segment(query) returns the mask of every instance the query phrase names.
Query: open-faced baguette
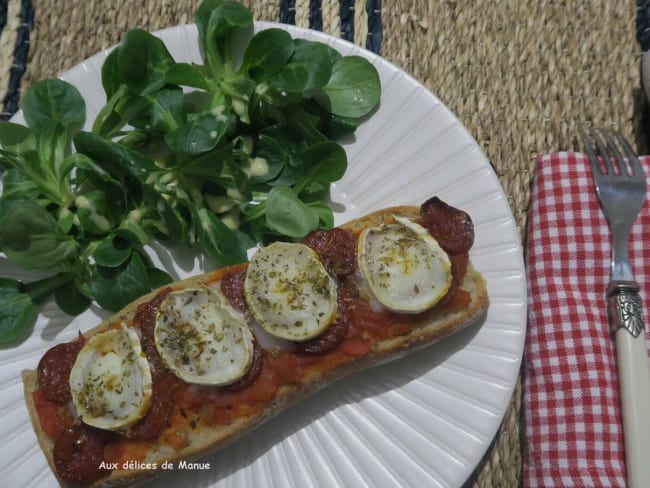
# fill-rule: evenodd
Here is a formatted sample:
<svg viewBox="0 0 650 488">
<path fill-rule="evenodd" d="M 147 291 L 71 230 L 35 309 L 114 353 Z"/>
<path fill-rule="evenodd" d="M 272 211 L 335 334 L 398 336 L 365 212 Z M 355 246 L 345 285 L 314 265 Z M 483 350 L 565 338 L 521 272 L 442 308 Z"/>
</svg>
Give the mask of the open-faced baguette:
<svg viewBox="0 0 650 488">
<path fill-rule="evenodd" d="M 436 306 L 427 312 L 424 320 L 394 336 L 373 340 L 371 348 L 362 354 L 348 356 L 337 353 L 323 353 L 323 357 L 333 354 L 343 358 L 318 367 L 318 359 L 314 359 L 316 367 L 305 367 L 299 380 L 280 385 L 269 400 L 244 411 L 225 422 L 212 423 L 194 422 L 186 437 L 186 445 L 172 447 L 167 444 L 163 435 L 149 442 L 148 452 L 140 452 L 139 463 L 124 470 L 120 461 L 118 469 L 107 470 L 105 476 L 87 485 L 92 486 L 115 486 L 140 482 L 162 474 L 161 466 L 164 461 L 177 463 L 181 460 L 196 460 L 207 453 L 224 446 L 316 391 L 351 373 L 395 359 L 431 344 L 469 325 L 481 320 L 488 308 L 488 298 L 486 284 L 483 278 L 470 262 L 460 283 L 455 285 L 464 291 L 465 299 L 460 303 L 450 303 Z M 63 486 L 77 486 L 63 478 L 57 471 L 54 460 L 54 441 L 45 433 L 37 407 L 38 376 L 36 370 L 23 371 L 25 397 L 32 423 L 40 444 L 54 472 Z M 356 236 L 364 229 L 392 221 L 394 214 L 416 221 L 420 219 L 420 207 L 402 206 L 382 210 L 352 221 L 340 227 Z M 115 324 L 123 322 L 131 323 L 140 305 L 149 302 L 161 290 L 155 290 L 132 303 L 93 329 L 83 333 L 85 340 Z M 170 286 L 175 290 L 212 285 L 225 274 L 220 270 L 179 281 Z M 255 383 L 247 388 L 256 388 Z"/>
</svg>

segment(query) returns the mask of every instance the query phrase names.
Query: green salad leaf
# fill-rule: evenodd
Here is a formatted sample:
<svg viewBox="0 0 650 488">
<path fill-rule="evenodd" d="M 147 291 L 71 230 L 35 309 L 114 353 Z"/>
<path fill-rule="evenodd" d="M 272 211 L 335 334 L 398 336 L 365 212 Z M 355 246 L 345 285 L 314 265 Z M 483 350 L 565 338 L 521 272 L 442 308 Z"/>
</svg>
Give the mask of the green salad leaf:
<svg viewBox="0 0 650 488">
<path fill-rule="evenodd" d="M 251 11 L 235 1 L 204 0 L 194 14 L 202 63 L 177 61 L 160 38 L 141 29 L 130 29 L 102 63 L 101 82 L 107 101 L 86 130 L 86 106 L 77 89 L 65 81 L 51 79 L 37 82 L 28 90 L 22 106 L 26 125 L 0 121 L 0 173 L 4 185 L 0 197 L 0 251 L 21 268 L 44 275 L 31 284 L 0 277 L 0 343 L 15 341 L 32 327 L 41 303 L 50 296 L 66 314 L 79 314 L 94 302 L 112 312 L 151 290 L 171 281 L 169 273 L 150 264 L 142 247 L 152 241 L 203 251 L 218 267 L 246 261 L 248 248 L 277 239 L 299 240 L 313 230 L 334 225 L 333 211 L 326 204 L 331 185 L 343 177 L 348 165 L 347 155 L 337 139 L 351 134 L 378 107 L 381 91 L 379 76 L 370 61 L 360 56 L 344 56 L 325 43 L 292 37 L 287 31 L 276 27 L 256 31 Z"/>
</svg>

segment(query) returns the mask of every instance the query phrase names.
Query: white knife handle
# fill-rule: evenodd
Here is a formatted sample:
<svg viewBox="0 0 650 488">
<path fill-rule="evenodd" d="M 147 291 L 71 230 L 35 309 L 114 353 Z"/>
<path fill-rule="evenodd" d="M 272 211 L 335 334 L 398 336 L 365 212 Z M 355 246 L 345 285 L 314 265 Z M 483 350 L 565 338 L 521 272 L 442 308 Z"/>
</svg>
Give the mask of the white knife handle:
<svg viewBox="0 0 650 488">
<path fill-rule="evenodd" d="M 650 372 L 641 304 L 637 284 L 633 282 L 616 282 L 611 284 L 608 290 L 608 301 L 611 325 L 615 332 L 620 393 L 624 433 L 627 476 L 629 488 L 647 487 L 650 480 Z"/>
<path fill-rule="evenodd" d="M 647 487 L 650 480 L 650 377 L 648 369 L 648 359 L 646 348 L 645 336 L 641 335 L 635 338 L 626 329 L 619 329 L 616 335 L 616 341 L 618 361 L 619 381 L 624 432 L 627 475 L 629 488 L 636 488 Z"/>
</svg>

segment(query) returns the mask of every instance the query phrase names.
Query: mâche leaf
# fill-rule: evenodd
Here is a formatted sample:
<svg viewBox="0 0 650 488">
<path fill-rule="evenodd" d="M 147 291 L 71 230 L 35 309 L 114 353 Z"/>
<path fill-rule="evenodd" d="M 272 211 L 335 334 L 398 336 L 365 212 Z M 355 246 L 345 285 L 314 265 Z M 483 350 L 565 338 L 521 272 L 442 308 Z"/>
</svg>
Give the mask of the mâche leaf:
<svg viewBox="0 0 650 488">
<path fill-rule="evenodd" d="M 209 210 L 203 208 L 198 210 L 198 236 L 203 248 L 210 257 L 215 260 L 219 267 L 243 262 L 247 260 L 246 247 L 242 246 L 242 242 L 236 232 L 228 227 Z"/>
<path fill-rule="evenodd" d="M 94 266 L 92 270 L 92 279 L 90 286 L 95 301 L 103 308 L 110 311 L 116 311 L 132 301 L 150 291 L 149 275 L 141 257 L 137 252 L 132 252 L 128 260 L 118 267 Z"/>
<path fill-rule="evenodd" d="M 92 253 L 92 256 L 97 264 L 101 266 L 112 267 L 117 267 L 124 263 L 131 255 L 131 247 L 129 242 L 113 234 L 111 234 L 97 242 Z"/>
<path fill-rule="evenodd" d="M 141 29 L 131 29 L 125 33 L 117 50 L 116 68 L 120 79 L 134 92 L 140 95 L 147 95 L 153 93 L 164 86 L 166 73 L 174 64 L 174 60 L 168 51 L 162 40 Z"/>
<path fill-rule="evenodd" d="M 57 305 L 62 311 L 69 315 L 74 316 L 81 314 L 91 305 L 92 301 L 89 297 L 80 292 L 78 288 L 74 282 L 70 281 L 56 289 L 54 293 L 54 298 Z"/>
<path fill-rule="evenodd" d="M 14 279 L 0 277 L 0 344 L 17 343 L 27 338 L 34 326 L 42 302 L 55 291 L 69 283 L 72 276 L 68 274 L 62 273 L 26 284 Z"/>
<path fill-rule="evenodd" d="M 62 232 L 51 214 L 34 202 L 22 201 L 10 206 L 0 216 L 0 247 L 5 254 L 24 269 L 37 272 L 58 271 L 66 271 L 72 268 L 80 250 L 80 245 L 73 237 Z"/>
<path fill-rule="evenodd" d="M 26 94 L 22 106 L 23 114 L 28 125 L 34 133 L 40 133 L 54 126 L 60 126 L 69 131 L 79 130 L 83 126 L 86 117 L 85 102 L 75 87 L 64 81 L 56 79 L 37 81 Z"/>
<path fill-rule="evenodd" d="M 249 74 L 255 79 L 263 79 L 264 77 L 273 75 L 282 69 L 293 55 L 294 47 L 292 39 L 290 35 L 287 31 L 276 28 L 271 28 L 257 32 L 248 45 L 245 51 L 241 69 Z"/>
<path fill-rule="evenodd" d="M 25 335 L 33 326 L 38 315 L 39 309 L 28 294 L 23 291 L 22 284 L 18 281 L 5 278 L 0 278 L 0 344 L 4 344 L 19 339 L 21 335 Z"/>
<path fill-rule="evenodd" d="M 227 130 L 230 122 L 228 117 L 219 117 L 209 113 L 200 116 L 189 123 L 170 132 L 165 137 L 165 141 L 170 148 L 177 153 L 191 155 L 197 155 L 208 151 L 212 149 L 221 141 Z"/>
<path fill-rule="evenodd" d="M 301 238 L 314 229 L 318 227 L 319 221 L 319 213 L 313 208 L 303 203 L 289 187 L 275 187 L 270 190 L 266 205 L 266 221 L 270 229 L 281 235 L 297 238 Z"/>
<path fill-rule="evenodd" d="M 381 88 L 379 77 L 374 67 L 364 58 L 357 56 L 347 56 L 339 59 L 333 64 L 331 76 L 327 83 L 322 89 L 327 96 L 325 104 L 327 109 L 332 113 L 343 117 L 358 118 L 365 116 L 379 104 Z"/>
<path fill-rule="evenodd" d="M 271 85 L 283 90 L 297 92 L 303 92 L 317 89 L 326 85 L 332 72 L 332 67 L 330 63 L 330 50 L 325 44 L 296 38 L 293 42 L 293 54 L 288 63 L 275 73 L 269 80 Z"/>
</svg>

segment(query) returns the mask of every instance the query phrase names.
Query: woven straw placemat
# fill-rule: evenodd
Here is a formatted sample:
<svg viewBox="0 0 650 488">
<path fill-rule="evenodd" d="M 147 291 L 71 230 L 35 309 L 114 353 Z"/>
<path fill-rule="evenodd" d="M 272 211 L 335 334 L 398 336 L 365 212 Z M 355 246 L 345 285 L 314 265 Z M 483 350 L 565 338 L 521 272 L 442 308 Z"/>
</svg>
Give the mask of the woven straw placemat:
<svg viewBox="0 0 650 488">
<path fill-rule="evenodd" d="M 33 26 L 33 8 L 30 0 L 0 0 L 0 119 L 7 119 L 17 111 L 20 95 L 21 82 L 26 69 L 29 46 L 29 39 L 30 31 Z"/>
<path fill-rule="evenodd" d="M 635 38 L 636 2 L 608 0 L 476 0 L 469 2 L 454 0 L 321 0 L 245 0 L 257 19 L 280 21 L 316 28 L 376 51 L 426 85 L 453 111 L 474 136 L 491 161 L 507 195 L 523 239 L 535 156 L 560 149 L 580 149 L 575 138 L 581 125 L 616 128 L 636 143 L 639 151 L 646 152 L 643 124 L 644 103 L 638 75 L 639 48 Z M 190 22 L 199 1 L 155 0 L 0 0 L 0 89 L 6 113 L 16 108 L 5 100 L 9 94 L 18 100 L 17 85 L 10 89 L 10 78 L 20 81 L 22 67 L 16 51 L 16 37 L 29 35 L 30 44 L 27 70 L 20 86 L 22 93 L 36 80 L 54 77 L 102 49 L 117 43 L 125 30 L 135 26 L 149 30 Z M 512 487 L 520 484 L 524 442 L 521 438 L 521 384 L 519 380 L 499 433 L 466 486 L 493 487 Z M 35 13 L 33 28 L 29 33 L 31 5 Z"/>
</svg>

